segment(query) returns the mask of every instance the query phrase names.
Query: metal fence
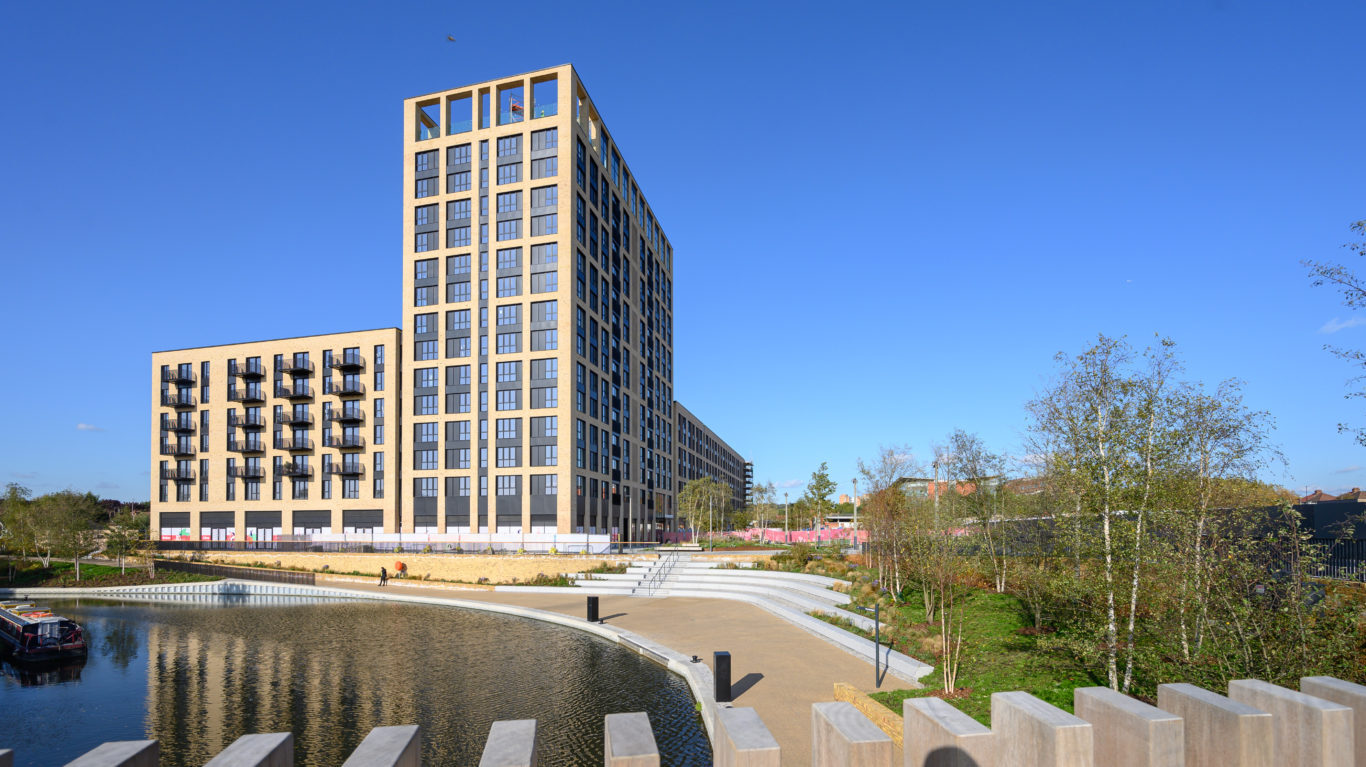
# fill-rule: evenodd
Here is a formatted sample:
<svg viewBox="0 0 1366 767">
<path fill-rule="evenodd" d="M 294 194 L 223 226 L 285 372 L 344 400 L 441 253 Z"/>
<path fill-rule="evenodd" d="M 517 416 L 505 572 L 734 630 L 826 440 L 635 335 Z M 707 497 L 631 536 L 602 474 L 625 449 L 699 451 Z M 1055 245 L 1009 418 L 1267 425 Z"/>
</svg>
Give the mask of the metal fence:
<svg viewBox="0 0 1366 767">
<path fill-rule="evenodd" d="M 199 563 L 174 560 L 157 559 L 156 567 L 160 569 L 238 579 L 311 586 L 316 584 L 315 574 L 311 572 L 303 572 L 272 570 L 258 568 Z"/>
<path fill-rule="evenodd" d="M 1352 539 L 1344 540 L 1325 538 L 1314 538 L 1311 543 L 1323 546 L 1324 555 L 1319 575 L 1332 579 L 1366 582 L 1366 540 Z"/>
</svg>

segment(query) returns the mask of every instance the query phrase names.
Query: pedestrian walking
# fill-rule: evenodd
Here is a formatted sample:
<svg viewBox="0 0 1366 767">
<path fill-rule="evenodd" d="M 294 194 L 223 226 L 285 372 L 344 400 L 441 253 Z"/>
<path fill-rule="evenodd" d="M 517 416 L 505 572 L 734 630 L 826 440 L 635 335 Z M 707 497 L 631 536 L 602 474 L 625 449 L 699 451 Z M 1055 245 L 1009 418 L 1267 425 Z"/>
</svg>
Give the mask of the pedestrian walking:
<svg viewBox="0 0 1366 767">
<path fill-rule="evenodd" d="M 382 566 L 381 568 L 379 586 L 383 586 L 387 584 L 388 574 L 386 568 Z"/>
</svg>

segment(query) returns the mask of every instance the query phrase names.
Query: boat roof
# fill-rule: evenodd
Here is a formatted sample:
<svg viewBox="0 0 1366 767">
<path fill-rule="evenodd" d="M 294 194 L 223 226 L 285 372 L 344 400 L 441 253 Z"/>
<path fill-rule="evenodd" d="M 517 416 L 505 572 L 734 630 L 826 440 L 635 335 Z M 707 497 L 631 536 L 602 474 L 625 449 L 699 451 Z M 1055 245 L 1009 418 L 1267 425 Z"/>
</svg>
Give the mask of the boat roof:
<svg viewBox="0 0 1366 767">
<path fill-rule="evenodd" d="M 50 609 L 27 604 L 13 607 L 7 606 L 0 610 L 0 617 L 22 625 L 59 621 L 65 619 L 52 613 Z M 44 615 L 35 615 L 42 612 Z"/>
</svg>

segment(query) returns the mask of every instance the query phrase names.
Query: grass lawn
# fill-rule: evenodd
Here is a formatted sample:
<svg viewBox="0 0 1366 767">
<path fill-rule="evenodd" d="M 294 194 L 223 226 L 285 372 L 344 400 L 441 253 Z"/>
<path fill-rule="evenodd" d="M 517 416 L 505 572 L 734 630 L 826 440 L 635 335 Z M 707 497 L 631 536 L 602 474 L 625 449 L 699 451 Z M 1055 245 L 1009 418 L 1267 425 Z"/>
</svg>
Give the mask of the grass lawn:
<svg viewBox="0 0 1366 767">
<path fill-rule="evenodd" d="M 1018 634 L 1018 630 L 1028 625 L 1017 599 L 1010 595 L 974 590 L 968 600 L 964 617 L 964 651 L 956 687 L 972 689 L 967 697 L 950 699 L 950 703 L 984 724 L 989 725 L 990 697 L 993 692 L 1024 691 L 1069 712 L 1073 710 L 1073 688 L 1104 684 L 1068 657 L 1038 649 L 1037 637 Z M 901 621 L 906 624 L 920 624 L 921 628 L 911 632 L 924 638 L 903 648 L 900 643 L 894 648 L 927 663 L 935 660 L 925 648 L 932 646 L 930 638 L 938 638 L 938 626 L 924 627 L 924 608 L 916 604 L 902 607 Z M 922 680 L 927 690 L 896 690 L 873 694 L 874 698 L 900 715 L 903 699 L 922 696 L 943 688 L 937 664 L 935 672 Z"/>
<path fill-rule="evenodd" d="M 41 568 L 35 563 L 28 563 L 34 566 L 18 571 L 12 582 L 2 578 L 4 572 L 0 569 L 0 588 L 33 588 L 98 587 L 178 583 L 221 580 L 216 576 L 178 572 L 158 569 L 155 579 L 149 578 L 144 568 L 129 566 L 123 575 L 118 567 L 82 563 L 81 568 L 81 580 L 76 582 L 74 567 L 70 562 L 52 562 L 51 568 Z"/>
</svg>

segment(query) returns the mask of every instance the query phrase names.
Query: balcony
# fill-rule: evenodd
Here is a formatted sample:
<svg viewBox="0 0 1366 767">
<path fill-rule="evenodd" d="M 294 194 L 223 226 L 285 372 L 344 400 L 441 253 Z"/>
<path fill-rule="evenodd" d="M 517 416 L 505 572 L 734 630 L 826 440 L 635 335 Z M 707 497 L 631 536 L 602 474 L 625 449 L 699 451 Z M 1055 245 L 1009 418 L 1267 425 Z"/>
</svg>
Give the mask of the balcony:
<svg viewBox="0 0 1366 767">
<path fill-rule="evenodd" d="M 260 453 L 266 451 L 266 443 L 262 440 L 257 439 L 255 440 L 250 439 L 248 440 L 230 440 L 228 446 L 229 452 L 252 453 Z"/>
<path fill-rule="evenodd" d="M 325 394 L 330 394 L 338 396 L 361 396 L 365 394 L 366 390 L 364 384 L 358 381 L 343 381 L 341 382 L 330 382 L 326 388 Z"/>
<path fill-rule="evenodd" d="M 357 449 L 365 447 L 365 438 L 361 436 L 332 436 L 327 439 L 326 446 L 330 448 L 345 449 Z"/>
<path fill-rule="evenodd" d="M 282 425 L 307 425 L 313 423 L 313 419 L 310 413 L 306 412 L 297 413 L 290 412 L 282 414 L 277 418 L 277 422 Z"/>
<path fill-rule="evenodd" d="M 260 403 L 265 401 L 265 397 L 263 391 L 258 387 L 249 387 L 244 390 L 229 391 L 228 401 L 247 403 Z"/>
<path fill-rule="evenodd" d="M 192 443 L 186 442 L 162 442 L 160 446 L 160 454 L 170 456 L 193 456 L 198 452 Z"/>
<path fill-rule="evenodd" d="M 337 370 L 358 372 L 364 369 L 365 361 L 363 357 L 357 352 L 352 352 L 333 357 L 329 365 L 332 368 Z"/>
<path fill-rule="evenodd" d="M 327 470 L 328 474 L 350 476 L 363 476 L 365 472 L 364 465 L 359 463 L 343 462 L 339 463 L 334 463 L 328 466 Z"/>
<path fill-rule="evenodd" d="M 234 478 L 257 479 L 263 478 L 265 474 L 263 467 L 250 465 L 246 466 L 238 466 L 232 467 L 229 471 L 230 476 Z"/>
<path fill-rule="evenodd" d="M 254 415 L 245 415 L 231 414 L 228 421 L 230 427 L 249 429 L 260 429 L 265 427 L 265 421 L 264 417 L 258 414 Z"/>
<path fill-rule="evenodd" d="M 311 478 L 313 475 L 313 470 L 311 466 L 302 464 L 292 463 L 283 463 L 279 468 L 279 472 L 280 476 L 299 478 Z"/>
<path fill-rule="evenodd" d="M 276 439 L 274 445 L 276 449 L 291 451 L 310 451 L 314 449 L 314 444 L 313 440 L 304 437 L 294 438 L 285 438 L 281 437 Z"/>
<path fill-rule="evenodd" d="M 275 396 L 288 399 L 305 399 L 314 397 L 311 387 L 305 382 L 300 382 L 292 386 L 288 386 L 283 384 L 277 384 L 275 388 Z"/>
<path fill-rule="evenodd" d="M 191 468 L 166 467 L 161 469 L 161 478 L 166 480 L 183 481 L 194 481 L 196 477 L 195 469 Z"/>
<path fill-rule="evenodd" d="M 162 406 L 169 407 L 193 407 L 197 405 L 197 400 L 196 395 L 192 392 L 180 392 L 174 393 L 164 392 L 161 396 L 161 400 Z"/>
<path fill-rule="evenodd" d="M 171 369 L 163 371 L 161 381 L 166 382 L 188 385 L 193 385 L 198 381 L 194 371 L 182 372 L 178 369 Z"/>
<path fill-rule="evenodd" d="M 359 408 L 341 408 L 343 409 L 332 410 L 328 416 L 328 420 L 337 422 L 348 423 L 363 423 L 365 419 L 365 412 Z"/>
<path fill-rule="evenodd" d="M 231 377 L 238 377 L 246 379 L 251 378 L 263 378 L 266 374 L 266 370 L 261 364 L 259 360 L 254 360 L 241 365 L 231 366 L 229 372 Z"/>
<path fill-rule="evenodd" d="M 196 430 L 196 424 L 192 421 L 183 421 L 175 419 L 161 418 L 160 427 L 162 430 L 193 434 Z"/>
<path fill-rule="evenodd" d="M 282 372 L 289 373 L 296 376 L 304 376 L 311 375 L 315 370 L 315 365 L 312 361 L 301 360 L 297 361 L 293 360 L 282 360 L 276 367 L 276 372 Z"/>
</svg>

